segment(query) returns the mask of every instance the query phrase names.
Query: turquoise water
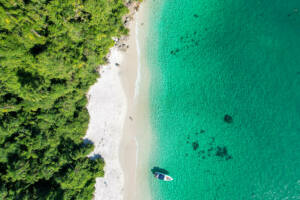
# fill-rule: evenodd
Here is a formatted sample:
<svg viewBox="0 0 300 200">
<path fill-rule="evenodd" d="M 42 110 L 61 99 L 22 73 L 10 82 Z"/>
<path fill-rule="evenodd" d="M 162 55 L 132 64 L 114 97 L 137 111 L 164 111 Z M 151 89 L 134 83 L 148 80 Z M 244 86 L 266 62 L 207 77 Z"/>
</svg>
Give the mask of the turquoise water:
<svg viewBox="0 0 300 200">
<path fill-rule="evenodd" d="M 154 142 L 151 153 L 150 168 L 157 167 L 165 169 L 175 180 L 171 182 L 158 182 L 149 172 L 149 179 L 153 200 L 160 200 L 234 200 L 261 199 L 265 200 L 300 199 L 300 0 L 283 1 L 275 0 L 224 0 L 156 0 L 151 3 L 150 16 L 151 20 L 147 50 L 148 64 L 152 73 L 151 92 L 151 121 L 154 132 Z M 223 119 L 225 115 L 232 117 L 232 121 L 227 122 Z"/>
</svg>

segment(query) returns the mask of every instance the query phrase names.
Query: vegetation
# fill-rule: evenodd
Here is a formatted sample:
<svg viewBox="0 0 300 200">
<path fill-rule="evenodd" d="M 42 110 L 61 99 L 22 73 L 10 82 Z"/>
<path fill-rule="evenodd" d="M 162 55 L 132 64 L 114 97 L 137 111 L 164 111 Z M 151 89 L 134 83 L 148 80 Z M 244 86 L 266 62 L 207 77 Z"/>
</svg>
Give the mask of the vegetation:
<svg viewBox="0 0 300 200">
<path fill-rule="evenodd" d="M 122 0 L 0 0 L 0 196 L 0 200 L 37 199 L 91 199 L 94 191 L 95 177 L 102 176 L 104 163 L 102 159 L 90 159 L 86 156 L 92 151 L 93 145 L 84 143 L 82 139 L 87 129 L 88 123 L 88 113 L 86 109 L 87 100 L 85 95 L 90 85 L 94 83 L 98 75 L 96 69 L 99 64 L 105 63 L 105 56 L 114 44 L 112 37 L 118 37 L 127 33 L 127 29 L 123 27 L 122 16 L 129 11 Z"/>
</svg>

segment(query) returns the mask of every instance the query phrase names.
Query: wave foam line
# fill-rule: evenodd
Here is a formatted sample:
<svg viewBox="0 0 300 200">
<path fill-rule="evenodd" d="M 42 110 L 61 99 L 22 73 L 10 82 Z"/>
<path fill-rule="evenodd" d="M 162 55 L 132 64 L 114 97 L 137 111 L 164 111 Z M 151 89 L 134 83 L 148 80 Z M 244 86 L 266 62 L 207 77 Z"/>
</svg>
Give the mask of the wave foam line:
<svg viewBox="0 0 300 200">
<path fill-rule="evenodd" d="M 137 96 L 138 96 L 140 88 L 141 76 L 141 62 L 140 51 L 140 47 L 138 37 L 138 20 L 136 20 L 135 27 L 135 31 L 136 35 L 135 37 L 136 41 L 137 57 L 138 66 L 137 67 L 137 75 L 135 83 L 134 99 L 135 101 Z"/>
</svg>

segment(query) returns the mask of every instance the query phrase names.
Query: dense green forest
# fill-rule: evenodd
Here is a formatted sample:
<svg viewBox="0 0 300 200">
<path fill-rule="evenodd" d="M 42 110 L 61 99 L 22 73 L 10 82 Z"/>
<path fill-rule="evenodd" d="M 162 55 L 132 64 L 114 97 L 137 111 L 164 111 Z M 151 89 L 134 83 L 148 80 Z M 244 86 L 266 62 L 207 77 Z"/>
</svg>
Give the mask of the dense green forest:
<svg viewBox="0 0 300 200">
<path fill-rule="evenodd" d="M 129 11 L 122 0 L 0 0 L 0 196 L 0 200 L 37 199 L 91 199 L 94 191 L 95 177 L 103 176 L 104 161 L 100 158 L 96 159 L 91 159 L 86 156 L 94 149 L 92 144 L 84 143 L 82 139 L 87 129 L 89 117 L 86 107 L 87 102 L 86 93 L 89 87 L 95 82 L 98 75 L 97 66 L 105 63 L 105 57 L 109 50 L 114 44 L 112 37 L 118 37 L 129 32 L 123 25 L 122 17 Z"/>
</svg>

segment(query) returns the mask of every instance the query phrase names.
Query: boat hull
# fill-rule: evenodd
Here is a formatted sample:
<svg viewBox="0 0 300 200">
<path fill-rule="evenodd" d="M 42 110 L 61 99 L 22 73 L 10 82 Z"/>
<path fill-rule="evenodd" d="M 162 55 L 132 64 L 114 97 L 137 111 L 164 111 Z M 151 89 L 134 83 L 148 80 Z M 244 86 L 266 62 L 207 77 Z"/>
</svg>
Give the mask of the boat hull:
<svg viewBox="0 0 300 200">
<path fill-rule="evenodd" d="M 174 179 L 172 177 L 162 173 L 156 172 L 155 172 L 154 176 L 158 179 L 164 181 L 171 181 Z"/>
</svg>

